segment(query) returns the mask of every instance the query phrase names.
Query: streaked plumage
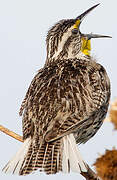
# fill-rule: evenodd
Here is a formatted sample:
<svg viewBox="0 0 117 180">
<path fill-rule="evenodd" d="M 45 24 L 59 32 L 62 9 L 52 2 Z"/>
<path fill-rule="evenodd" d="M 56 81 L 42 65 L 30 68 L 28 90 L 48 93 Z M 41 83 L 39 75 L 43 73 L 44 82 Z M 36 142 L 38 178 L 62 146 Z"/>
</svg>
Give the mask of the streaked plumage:
<svg viewBox="0 0 117 180">
<path fill-rule="evenodd" d="M 71 170 L 76 172 L 87 171 L 85 164 L 80 155 L 76 143 L 85 143 L 95 134 L 102 124 L 107 112 L 110 96 L 110 82 L 104 67 L 97 63 L 91 56 L 84 54 L 84 50 L 80 50 L 83 48 L 87 49 L 87 53 L 91 50 L 86 48 L 88 47 L 83 47 L 83 41 L 82 37 L 88 38 L 79 31 L 80 20 L 81 16 L 76 19 L 66 20 L 62 20 L 52 27 L 48 33 L 47 40 L 47 59 L 44 67 L 40 69 L 32 81 L 20 109 L 20 115 L 23 115 L 23 132 L 24 144 L 16 157 L 8 163 L 4 169 L 5 172 L 10 172 L 17 173 L 20 175 L 25 175 L 30 173 L 35 170 L 45 171 L 48 174 L 53 174 L 60 171 L 67 172 Z M 87 43 L 90 39 L 86 39 Z M 95 7 L 95 5 L 91 10 Z"/>
</svg>

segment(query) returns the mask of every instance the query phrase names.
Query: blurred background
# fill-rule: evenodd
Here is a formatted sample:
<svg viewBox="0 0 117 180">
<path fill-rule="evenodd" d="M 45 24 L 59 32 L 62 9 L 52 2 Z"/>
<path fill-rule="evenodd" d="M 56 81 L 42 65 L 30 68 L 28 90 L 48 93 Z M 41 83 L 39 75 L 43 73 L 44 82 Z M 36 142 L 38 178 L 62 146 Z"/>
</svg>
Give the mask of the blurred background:
<svg viewBox="0 0 117 180">
<path fill-rule="evenodd" d="M 114 100 L 117 95 L 117 75 L 116 77 L 117 69 L 117 23 L 116 19 L 117 13 L 117 1 L 97 0 L 51 0 L 45 0 L 41 1 L 37 0 L 1 0 L 0 3 L 0 124 L 21 135 L 22 135 L 22 121 L 18 114 L 21 103 L 32 79 L 36 73 L 44 64 L 46 57 L 46 45 L 45 41 L 47 33 L 50 27 L 58 21 L 62 19 L 74 18 L 92 6 L 98 3 L 102 3 L 86 17 L 81 26 L 81 32 L 90 33 L 90 32 L 112 36 L 112 39 L 92 39 L 92 56 L 105 67 L 110 78 L 112 91 L 111 102 Z M 35 174 L 24 177 L 21 177 L 3 174 L 1 171 L 3 167 L 19 148 L 21 143 L 10 137 L 0 132 L 0 179 L 4 180 L 8 180 L 12 178 L 12 180 L 18 179 L 27 180 L 35 179 L 36 180 L 40 178 L 44 180 L 45 178 L 48 180 L 56 178 L 57 180 L 67 178 L 68 180 L 75 179 L 81 180 L 85 179 L 81 175 L 73 173 L 67 174 L 63 174 L 61 173 L 56 175 L 47 176 L 43 173 L 37 172 Z M 117 132 L 113 130 L 114 128 L 110 122 L 105 122 L 96 135 L 84 145 L 80 145 L 79 148 L 84 160 L 91 166 L 92 166 L 99 154 L 103 154 L 107 148 L 111 150 L 114 145 L 116 147 Z"/>
</svg>

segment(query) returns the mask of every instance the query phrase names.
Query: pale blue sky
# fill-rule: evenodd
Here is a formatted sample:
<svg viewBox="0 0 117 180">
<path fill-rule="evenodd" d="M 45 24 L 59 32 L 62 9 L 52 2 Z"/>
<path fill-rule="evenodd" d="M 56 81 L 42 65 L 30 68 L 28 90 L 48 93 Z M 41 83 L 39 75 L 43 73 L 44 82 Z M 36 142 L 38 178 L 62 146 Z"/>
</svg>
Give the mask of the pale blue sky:
<svg viewBox="0 0 117 180">
<path fill-rule="evenodd" d="M 97 60 L 100 63 L 105 67 L 111 80 L 112 88 L 112 101 L 117 95 L 117 79 L 116 75 L 117 69 L 117 48 L 116 44 L 117 40 L 117 1 L 97 0 L 45 0 L 41 1 L 37 0 L 0 0 L 0 87 L 0 124 L 1 124 L 22 135 L 21 128 L 22 126 L 21 119 L 18 114 L 19 109 L 23 98 L 32 79 L 36 73 L 44 64 L 46 56 L 46 51 L 45 40 L 48 29 L 59 20 L 62 19 L 74 18 L 90 7 L 100 2 L 102 3 L 95 10 L 91 12 L 83 22 L 81 27 L 81 31 L 87 33 L 91 32 L 113 36 L 113 39 L 96 39 L 92 40 L 92 54 Z M 81 153 L 85 161 L 92 165 L 99 153 L 103 153 L 108 148 L 116 147 L 117 132 L 113 131 L 113 125 L 106 122 L 95 136 L 86 144 L 80 146 Z M 15 153 L 21 145 L 21 143 L 5 135 L 0 132 L 0 140 L 1 144 L 0 151 L 0 179 L 4 180 L 8 180 L 10 179 L 15 180 L 17 176 L 4 175 L 1 171 L 2 168 Z M 35 174 L 24 177 L 17 177 L 17 179 L 28 180 L 34 179 L 36 180 L 40 178 L 43 179 L 51 180 L 55 179 L 55 176 L 47 176 L 36 172 Z M 67 178 L 70 180 L 75 179 L 81 180 L 84 178 L 77 174 L 72 173 L 68 175 L 60 174 L 56 175 L 56 180 Z"/>
</svg>

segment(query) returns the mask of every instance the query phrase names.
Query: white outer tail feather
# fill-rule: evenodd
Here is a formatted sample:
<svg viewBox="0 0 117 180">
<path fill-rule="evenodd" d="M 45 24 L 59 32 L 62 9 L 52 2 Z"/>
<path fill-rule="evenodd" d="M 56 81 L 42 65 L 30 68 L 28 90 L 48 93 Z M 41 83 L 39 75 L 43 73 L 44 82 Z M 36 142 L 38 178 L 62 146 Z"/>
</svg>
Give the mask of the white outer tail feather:
<svg viewBox="0 0 117 180">
<path fill-rule="evenodd" d="M 68 173 L 70 170 L 70 169 L 74 172 L 81 173 L 81 171 L 83 172 L 87 172 L 87 168 L 81 156 L 79 151 L 74 137 L 73 134 L 69 134 L 71 135 L 68 135 L 64 137 L 63 138 L 63 157 L 62 166 L 62 170 L 64 173 Z"/>
<path fill-rule="evenodd" d="M 62 160 L 62 171 L 65 173 L 69 173 L 70 169 L 74 172 L 81 173 L 81 171 L 83 172 L 87 172 L 87 168 L 81 156 L 79 151 L 74 137 L 73 134 L 71 134 L 64 137 L 63 138 L 63 145 L 62 150 L 63 148 L 62 155 L 63 159 Z M 26 156 L 28 151 L 31 144 L 31 137 L 30 137 L 26 139 L 23 144 L 19 150 L 15 155 L 6 165 L 3 169 L 3 173 L 4 172 L 8 174 L 17 174 L 19 175 L 21 167 L 23 168 L 25 166 L 25 162 L 24 160 Z M 57 158 L 59 159 L 58 156 Z"/>
<path fill-rule="evenodd" d="M 19 150 L 15 155 L 6 165 L 3 169 L 3 173 L 4 172 L 8 174 L 19 174 L 19 172 L 25 157 L 27 153 L 31 143 L 31 137 L 30 137 L 26 139 L 23 144 Z M 25 165 L 24 163 L 23 166 Z"/>
</svg>

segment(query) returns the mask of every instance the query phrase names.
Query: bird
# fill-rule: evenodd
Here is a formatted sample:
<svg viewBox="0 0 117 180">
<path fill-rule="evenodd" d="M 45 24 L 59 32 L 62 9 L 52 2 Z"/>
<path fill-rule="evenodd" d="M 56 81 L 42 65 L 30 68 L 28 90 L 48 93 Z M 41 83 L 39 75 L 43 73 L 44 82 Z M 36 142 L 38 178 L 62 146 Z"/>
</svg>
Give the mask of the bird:
<svg viewBox="0 0 117 180">
<path fill-rule="evenodd" d="M 21 106 L 19 114 L 22 116 L 22 124 L 23 138 L 24 142 L 20 149 L 16 154 L 6 165 L 3 169 L 4 173 L 9 173 L 21 175 L 28 175 L 34 171 L 38 170 L 47 174 L 55 174 L 59 172 L 68 173 L 72 171 L 78 173 L 87 172 L 87 167 L 85 162 L 82 157 L 78 148 L 78 144 L 85 143 L 96 134 L 96 133 L 101 126 L 108 110 L 109 102 L 111 93 L 110 86 L 110 81 L 105 68 L 94 59 L 91 55 L 91 38 L 110 38 L 110 36 L 100 35 L 91 33 L 87 34 L 80 33 L 80 25 L 85 17 L 100 4 L 97 4 L 90 8 L 74 19 L 67 19 L 61 20 L 54 25 L 48 32 L 46 40 L 47 48 L 47 57 L 44 66 L 37 73 L 33 79 L 29 87 Z"/>
</svg>

